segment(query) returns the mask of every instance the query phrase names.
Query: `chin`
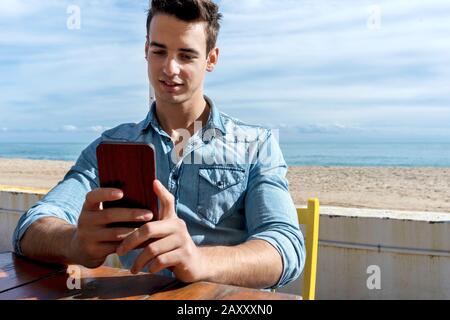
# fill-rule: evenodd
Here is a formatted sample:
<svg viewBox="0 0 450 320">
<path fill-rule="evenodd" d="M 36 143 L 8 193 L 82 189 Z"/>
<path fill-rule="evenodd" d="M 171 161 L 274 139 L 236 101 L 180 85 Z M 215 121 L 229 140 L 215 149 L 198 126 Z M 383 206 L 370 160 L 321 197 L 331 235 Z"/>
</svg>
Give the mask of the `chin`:
<svg viewBox="0 0 450 320">
<path fill-rule="evenodd" d="M 164 90 L 156 90 L 155 95 L 163 101 L 174 103 L 179 103 L 184 102 L 192 98 L 192 95 L 185 91 L 183 92 L 171 93 L 167 92 Z"/>
<path fill-rule="evenodd" d="M 165 102 L 175 104 L 179 104 L 184 102 L 188 100 L 188 98 L 182 95 L 176 95 L 176 96 L 164 94 L 159 96 L 160 100 Z"/>
</svg>

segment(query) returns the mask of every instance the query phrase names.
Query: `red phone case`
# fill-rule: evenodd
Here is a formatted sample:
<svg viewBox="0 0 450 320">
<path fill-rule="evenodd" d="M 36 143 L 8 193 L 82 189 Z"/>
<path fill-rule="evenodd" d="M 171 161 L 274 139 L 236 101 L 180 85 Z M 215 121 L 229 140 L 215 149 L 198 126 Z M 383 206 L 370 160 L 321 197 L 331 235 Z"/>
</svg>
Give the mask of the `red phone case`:
<svg viewBox="0 0 450 320">
<path fill-rule="evenodd" d="M 153 182 L 156 178 L 155 154 L 153 145 L 145 143 L 111 142 L 103 142 L 98 145 L 96 150 L 98 166 L 100 185 L 103 188 L 117 188 L 122 190 L 124 195 L 122 199 L 103 203 L 103 208 L 138 208 L 151 210 L 154 216 L 153 220 L 159 220 L 158 211 L 158 199 L 153 190 Z M 121 222 L 108 225 L 111 227 L 118 227 L 137 228 L 146 223 L 144 222 Z"/>
</svg>

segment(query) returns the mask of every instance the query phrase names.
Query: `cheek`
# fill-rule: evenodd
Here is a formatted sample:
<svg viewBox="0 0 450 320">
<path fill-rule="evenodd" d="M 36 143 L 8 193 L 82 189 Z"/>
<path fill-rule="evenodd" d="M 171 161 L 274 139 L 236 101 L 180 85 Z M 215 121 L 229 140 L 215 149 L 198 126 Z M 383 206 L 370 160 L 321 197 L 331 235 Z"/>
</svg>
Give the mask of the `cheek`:
<svg viewBox="0 0 450 320">
<path fill-rule="evenodd" d="M 205 72 L 206 65 L 204 64 L 200 64 L 198 65 L 193 65 L 188 67 L 183 70 L 183 74 L 182 76 L 188 79 L 190 79 L 191 82 L 195 83 L 199 83 L 203 80 Z"/>
<path fill-rule="evenodd" d="M 158 75 L 158 68 L 156 64 L 154 63 L 148 63 L 148 73 L 150 78 L 156 78 Z"/>
</svg>

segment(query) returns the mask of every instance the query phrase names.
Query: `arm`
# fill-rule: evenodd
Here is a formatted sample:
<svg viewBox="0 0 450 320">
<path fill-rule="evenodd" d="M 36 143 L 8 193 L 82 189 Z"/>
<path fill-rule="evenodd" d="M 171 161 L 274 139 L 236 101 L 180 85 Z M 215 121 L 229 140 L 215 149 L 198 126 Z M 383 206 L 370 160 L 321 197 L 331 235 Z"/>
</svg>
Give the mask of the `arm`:
<svg viewBox="0 0 450 320">
<path fill-rule="evenodd" d="M 282 272 L 279 280 L 273 287 L 283 286 L 299 277 L 304 266 L 306 253 L 303 236 L 299 227 L 296 209 L 290 194 L 286 177 L 287 167 L 278 143 L 271 131 L 267 131 L 266 135 L 257 149 L 258 153 L 252 164 L 250 171 L 245 201 L 247 228 L 250 236 L 247 240 L 264 240 L 270 243 L 278 252 L 282 259 Z"/>
<path fill-rule="evenodd" d="M 237 246 L 223 247 L 219 246 L 215 247 L 201 247 L 200 249 L 205 261 L 205 276 L 204 280 L 214 282 L 256 288 L 265 288 L 274 286 L 278 281 L 282 273 L 282 260 L 280 255 L 275 248 L 267 242 L 262 240 L 251 240 Z"/>
<path fill-rule="evenodd" d="M 65 176 L 63 180 L 56 185 L 43 199 L 39 201 L 20 217 L 13 235 L 13 246 L 16 253 L 33 257 L 49 258 L 52 262 L 64 261 L 67 255 L 66 253 L 57 252 L 59 248 L 52 248 L 56 244 L 51 240 L 60 240 L 63 235 L 59 234 L 59 226 L 68 230 L 68 224 L 74 227 L 76 226 L 86 194 L 93 189 L 97 187 L 95 168 L 95 148 L 100 140 L 97 140 L 83 151 L 75 164 Z M 64 245 L 67 245 L 67 240 L 63 240 Z M 45 228 L 48 222 L 49 230 Z M 67 251 L 67 246 L 62 248 Z"/>
<path fill-rule="evenodd" d="M 52 217 L 45 217 L 34 222 L 28 229 L 20 242 L 23 255 L 33 259 L 52 263 L 69 264 L 73 263 L 72 259 L 69 256 L 67 248 L 70 248 L 70 243 L 76 228 L 72 225 L 61 219 Z M 35 240 L 39 238 L 39 242 Z"/>
<path fill-rule="evenodd" d="M 33 259 L 64 264 L 78 264 L 92 268 L 100 266 L 105 260 L 108 255 L 115 252 L 122 239 L 134 231 L 134 228 L 110 228 L 106 225 L 114 222 L 135 221 L 150 221 L 154 216 L 149 210 L 116 208 L 102 209 L 100 204 L 105 201 L 112 201 L 120 199 L 124 194 L 119 190 L 104 188 L 99 188 L 88 193 L 79 217 L 77 227 L 57 218 L 49 217 L 38 219 L 29 227 L 21 241 L 22 253 Z"/>
</svg>

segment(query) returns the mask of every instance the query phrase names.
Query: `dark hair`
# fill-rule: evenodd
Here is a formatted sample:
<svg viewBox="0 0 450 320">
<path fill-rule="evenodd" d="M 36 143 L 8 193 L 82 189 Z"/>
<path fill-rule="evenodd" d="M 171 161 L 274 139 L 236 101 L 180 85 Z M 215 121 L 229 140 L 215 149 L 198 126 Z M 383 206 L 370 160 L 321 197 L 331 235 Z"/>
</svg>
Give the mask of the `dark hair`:
<svg viewBox="0 0 450 320">
<path fill-rule="evenodd" d="M 206 30 L 207 42 L 207 55 L 216 45 L 217 39 L 220 28 L 220 21 L 222 17 L 222 14 L 218 12 L 219 8 L 213 1 L 209 0 L 151 0 L 151 6 L 148 11 L 147 22 L 147 37 L 149 34 L 151 21 L 154 16 L 158 14 L 166 14 L 174 16 L 179 19 L 187 22 L 198 21 L 206 22 L 207 24 Z"/>
</svg>

